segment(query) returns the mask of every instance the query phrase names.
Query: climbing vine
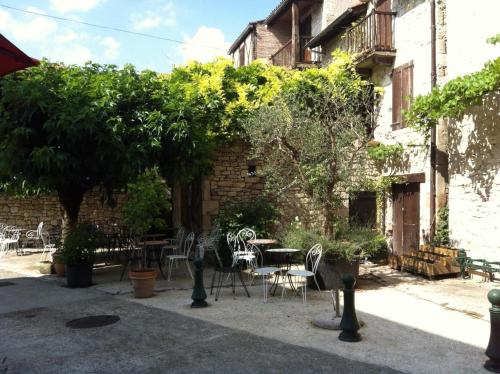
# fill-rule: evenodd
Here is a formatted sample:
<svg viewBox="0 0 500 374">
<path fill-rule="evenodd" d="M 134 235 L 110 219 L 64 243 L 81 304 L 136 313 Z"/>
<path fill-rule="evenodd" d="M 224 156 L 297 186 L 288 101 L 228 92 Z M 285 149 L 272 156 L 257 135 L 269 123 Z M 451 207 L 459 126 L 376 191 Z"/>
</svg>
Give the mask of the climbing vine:
<svg viewBox="0 0 500 374">
<path fill-rule="evenodd" d="M 458 77 L 450 81 L 441 87 L 435 87 L 429 94 L 416 97 L 410 109 L 405 112 L 405 118 L 408 124 L 412 127 L 423 133 L 427 133 L 430 128 L 437 123 L 438 119 L 443 117 L 454 118 L 460 118 L 465 112 L 470 107 L 481 104 L 485 96 L 491 93 L 500 91 L 500 56 L 494 60 L 488 61 L 482 70 L 474 73 Z M 500 43 L 500 34 L 488 39 L 488 43 L 495 44 Z"/>
</svg>

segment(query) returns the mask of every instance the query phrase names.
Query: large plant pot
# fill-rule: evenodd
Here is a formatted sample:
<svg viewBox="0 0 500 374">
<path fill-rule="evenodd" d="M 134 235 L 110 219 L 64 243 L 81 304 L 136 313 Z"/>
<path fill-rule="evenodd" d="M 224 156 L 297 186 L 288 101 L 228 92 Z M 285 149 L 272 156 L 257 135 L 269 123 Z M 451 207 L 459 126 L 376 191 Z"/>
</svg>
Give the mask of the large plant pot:
<svg viewBox="0 0 500 374">
<path fill-rule="evenodd" d="M 139 298 L 147 298 L 153 296 L 153 293 L 155 285 L 155 281 L 157 276 L 157 272 L 153 269 L 146 269 L 142 270 L 129 271 L 129 277 L 133 283 L 134 293 L 134 297 Z"/>
<path fill-rule="evenodd" d="M 56 275 L 60 277 L 64 277 L 65 275 L 65 265 L 62 259 L 59 254 L 55 254 L 52 256 L 53 260 L 53 265 Z"/>
<path fill-rule="evenodd" d="M 89 263 L 80 263 L 78 264 L 73 264 L 71 265 L 67 264 L 65 269 L 66 273 L 67 285 L 70 288 L 84 288 L 92 286 L 92 276 L 93 264 Z"/>
<path fill-rule="evenodd" d="M 334 259 L 323 258 L 318 267 L 316 277 L 320 287 L 322 290 L 343 289 L 343 284 L 340 277 L 344 274 L 352 274 L 356 279 L 359 274 L 359 261 L 348 261 L 344 259 Z M 314 281 L 311 276 L 308 285 L 313 288 L 317 288 L 314 283 Z"/>
</svg>

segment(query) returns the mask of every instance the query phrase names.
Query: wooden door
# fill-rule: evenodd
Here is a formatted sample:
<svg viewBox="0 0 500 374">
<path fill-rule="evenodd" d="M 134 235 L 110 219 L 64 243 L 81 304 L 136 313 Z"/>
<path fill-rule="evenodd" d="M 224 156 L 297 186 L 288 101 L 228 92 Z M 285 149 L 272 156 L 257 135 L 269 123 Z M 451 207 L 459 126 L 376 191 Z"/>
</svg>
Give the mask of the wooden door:
<svg viewBox="0 0 500 374">
<path fill-rule="evenodd" d="M 393 250 L 396 255 L 402 255 L 414 250 L 418 250 L 419 246 L 419 227 L 420 211 L 419 207 L 420 191 L 420 183 L 410 183 L 402 185 L 393 185 Z"/>
<path fill-rule="evenodd" d="M 375 19 L 376 34 L 375 47 L 378 50 L 386 51 L 392 49 L 392 17 L 390 13 L 391 11 L 391 0 L 379 0 L 376 6 L 375 11 L 376 14 Z"/>
<path fill-rule="evenodd" d="M 299 30 L 300 42 L 300 52 L 301 62 L 312 62 L 311 49 L 304 47 L 311 38 L 312 30 L 312 20 L 311 16 L 307 16 L 300 24 Z"/>
</svg>

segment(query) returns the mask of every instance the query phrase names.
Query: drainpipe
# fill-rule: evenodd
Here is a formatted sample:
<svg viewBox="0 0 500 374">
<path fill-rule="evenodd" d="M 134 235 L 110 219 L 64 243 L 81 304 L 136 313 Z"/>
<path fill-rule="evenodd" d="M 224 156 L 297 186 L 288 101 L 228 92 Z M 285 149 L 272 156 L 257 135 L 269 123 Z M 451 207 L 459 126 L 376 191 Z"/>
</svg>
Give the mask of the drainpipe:
<svg viewBox="0 0 500 374">
<path fill-rule="evenodd" d="M 429 239 L 432 241 L 434 237 L 436 224 L 436 153 L 437 149 L 436 144 L 436 123 L 430 128 L 430 162 L 431 166 L 430 175 L 430 199 L 429 203 L 430 211 L 430 218 Z M 431 88 L 435 88 L 437 81 L 436 47 L 436 4 L 435 0 L 430 0 L 431 24 Z"/>
</svg>

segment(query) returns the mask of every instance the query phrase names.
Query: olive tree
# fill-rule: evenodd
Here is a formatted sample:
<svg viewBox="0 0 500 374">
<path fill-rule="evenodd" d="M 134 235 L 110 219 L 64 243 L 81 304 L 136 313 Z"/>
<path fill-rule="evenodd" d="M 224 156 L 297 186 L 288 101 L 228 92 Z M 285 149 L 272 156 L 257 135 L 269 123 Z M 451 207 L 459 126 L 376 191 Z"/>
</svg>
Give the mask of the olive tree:
<svg viewBox="0 0 500 374">
<path fill-rule="evenodd" d="M 321 209 L 324 217 L 323 232 L 328 235 L 332 234 L 335 211 L 340 206 L 343 194 L 356 190 L 362 181 L 363 167 L 367 165 L 367 146 L 371 138 L 374 110 L 374 91 L 371 85 L 358 74 L 348 56 L 338 54 L 332 64 L 326 68 L 311 69 L 294 73 L 283 85 L 280 94 L 268 105 L 259 106 L 245 123 L 245 129 L 256 156 L 264 161 L 264 173 L 271 191 L 277 191 L 278 195 L 292 187 L 305 194 L 316 207 Z"/>
</svg>

